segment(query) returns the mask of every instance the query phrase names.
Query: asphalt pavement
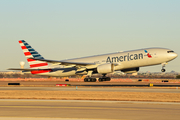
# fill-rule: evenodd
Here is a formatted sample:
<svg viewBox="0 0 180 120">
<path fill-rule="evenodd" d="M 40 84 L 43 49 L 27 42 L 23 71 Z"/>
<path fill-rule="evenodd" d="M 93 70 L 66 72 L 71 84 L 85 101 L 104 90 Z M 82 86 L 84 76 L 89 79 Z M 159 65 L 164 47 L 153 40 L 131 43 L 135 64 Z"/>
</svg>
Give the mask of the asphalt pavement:
<svg viewBox="0 0 180 120">
<path fill-rule="evenodd" d="M 162 104 L 162 102 L 129 102 L 107 101 L 80 101 L 74 100 L 76 101 L 70 100 L 71 101 L 65 100 L 13 100 L 9 100 L 3 99 L 5 100 L 0 100 L 0 119 L 7 120 L 11 118 L 16 119 L 26 119 L 39 120 L 43 119 L 48 120 L 57 120 L 55 119 L 64 120 L 68 120 L 70 119 L 75 120 L 79 119 L 90 120 L 100 120 L 104 119 L 115 120 L 150 120 L 154 119 L 161 120 L 179 120 L 180 116 L 180 104 L 178 103 L 174 104 L 174 103 L 167 103 Z"/>
<path fill-rule="evenodd" d="M 170 88 L 135 88 L 137 87 L 131 88 L 126 88 L 120 87 L 122 88 L 116 87 L 79 87 L 73 86 L 75 87 L 0 87 L 0 90 L 33 90 L 50 91 L 96 91 L 113 92 L 150 92 L 167 93 L 180 93 L 180 87 Z"/>
</svg>

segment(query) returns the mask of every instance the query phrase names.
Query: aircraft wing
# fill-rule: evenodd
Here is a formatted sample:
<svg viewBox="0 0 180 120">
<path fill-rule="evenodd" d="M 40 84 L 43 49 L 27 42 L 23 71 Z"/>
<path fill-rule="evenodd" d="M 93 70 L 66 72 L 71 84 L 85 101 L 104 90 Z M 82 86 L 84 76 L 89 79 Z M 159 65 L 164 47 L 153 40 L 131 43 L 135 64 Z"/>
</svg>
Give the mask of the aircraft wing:
<svg viewBox="0 0 180 120">
<path fill-rule="evenodd" d="M 77 62 L 71 62 L 59 61 L 53 60 L 41 59 L 33 58 L 29 58 L 32 59 L 42 61 L 43 61 L 54 64 L 68 65 L 75 65 L 84 66 L 91 65 L 95 65 L 95 63 L 91 63 Z"/>
<path fill-rule="evenodd" d="M 34 71 L 47 70 L 51 70 L 49 69 L 32 69 L 26 68 L 28 69 L 24 68 L 26 69 L 18 68 L 10 68 L 6 70 L 14 70 L 27 71 Z"/>
</svg>

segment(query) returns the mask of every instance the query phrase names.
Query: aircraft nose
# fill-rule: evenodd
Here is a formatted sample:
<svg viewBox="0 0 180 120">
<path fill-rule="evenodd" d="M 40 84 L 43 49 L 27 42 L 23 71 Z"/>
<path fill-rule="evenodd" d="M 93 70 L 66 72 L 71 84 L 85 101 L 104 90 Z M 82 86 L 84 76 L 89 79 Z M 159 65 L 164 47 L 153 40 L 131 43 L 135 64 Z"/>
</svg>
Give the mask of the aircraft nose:
<svg viewBox="0 0 180 120">
<path fill-rule="evenodd" d="M 178 55 L 176 52 L 174 56 L 176 57 L 174 58 L 178 57 Z"/>
<path fill-rule="evenodd" d="M 179 55 L 176 53 L 171 53 L 169 57 L 173 59 L 174 59 Z"/>
</svg>

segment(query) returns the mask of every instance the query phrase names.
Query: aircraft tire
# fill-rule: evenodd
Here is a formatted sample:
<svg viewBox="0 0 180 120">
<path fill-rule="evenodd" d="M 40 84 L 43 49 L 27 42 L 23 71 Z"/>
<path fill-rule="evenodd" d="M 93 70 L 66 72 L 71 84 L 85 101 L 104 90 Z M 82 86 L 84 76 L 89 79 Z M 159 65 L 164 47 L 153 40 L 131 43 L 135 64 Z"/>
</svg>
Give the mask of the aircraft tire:
<svg viewBox="0 0 180 120">
<path fill-rule="evenodd" d="M 85 77 L 84 82 L 96 82 L 96 78 L 92 78 L 88 77 L 90 78 L 86 78 Z"/>
<path fill-rule="evenodd" d="M 98 81 L 100 82 L 103 82 L 103 79 L 101 78 L 100 77 Z"/>
<path fill-rule="evenodd" d="M 161 69 L 162 73 L 163 72 L 167 71 L 165 69 Z"/>
<path fill-rule="evenodd" d="M 87 78 L 87 82 L 91 82 L 92 80 L 92 78 Z"/>
<path fill-rule="evenodd" d="M 106 77 L 106 81 L 110 81 L 112 79 L 110 77 Z"/>
<path fill-rule="evenodd" d="M 87 78 L 84 78 L 84 82 L 87 82 Z"/>
<path fill-rule="evenodd" d="M 102 77 L 101 79 L 100 77 L 98 81 L 101 82 L 106 81 L 110 81 L 112 79 L 109 77 Z"/>
<path fill-rule="evenodd" d="M 92 78 L 92 82 L 96 82 L 96 78 Z"/>
</svg>

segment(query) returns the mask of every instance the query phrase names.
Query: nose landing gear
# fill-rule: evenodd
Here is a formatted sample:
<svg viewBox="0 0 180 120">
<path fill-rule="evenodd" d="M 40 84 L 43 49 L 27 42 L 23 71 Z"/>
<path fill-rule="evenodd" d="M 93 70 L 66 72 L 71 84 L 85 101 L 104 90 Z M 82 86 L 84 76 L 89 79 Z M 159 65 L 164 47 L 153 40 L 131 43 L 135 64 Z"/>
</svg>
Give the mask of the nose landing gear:
<svg viewBox="0 0 180 120">
<path fill-rule="evenodd" d="M 161 72 L 165 72 L 166 71 L 163 67 L 161 70 Z"/>
<path fill-rule="evenodd" d="M 164 69 L 165 65 L 169 64 L 167 63 L 162 63 L 162 67 L 161 72 L 165 72 L 167 70 Z"/>
</svg>

